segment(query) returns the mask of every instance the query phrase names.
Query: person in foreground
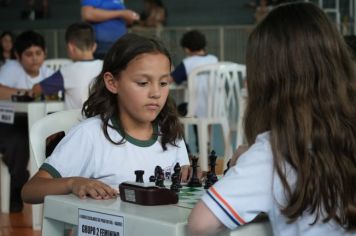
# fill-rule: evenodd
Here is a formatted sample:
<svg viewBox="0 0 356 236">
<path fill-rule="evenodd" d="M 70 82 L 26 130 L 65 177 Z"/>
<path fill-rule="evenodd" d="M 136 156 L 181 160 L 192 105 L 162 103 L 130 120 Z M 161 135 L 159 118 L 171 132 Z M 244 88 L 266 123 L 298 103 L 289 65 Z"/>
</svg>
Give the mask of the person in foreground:
<svg viewBox="0 0 356 236">
<path fill-rule="evenodd" d="M 144 181 L 148 182 L 150 175 L 154 174 L 154 169 L 158 164 L 165 172 L 172 172 L 175 164 L 179 162 L 182 167 L 182 181 L 187 181 L 189 160 L 186 148 L 182 138 L 183 128 L 179 122 L 176 109 L 168 96 L 169 92 L 169 87 L 171 60 L 168 52 L 162 44 L 154 40 L 131 34 L 126 34 L 117 41 L 110 50 L 105 58 L 102 71 L 95 80 L 88 99 L 83 106 L 83 112 L 87 119 L 71 129 L 68 135 L 64 137 L 50 156 L 35 175 L 23 188 L 22 195 L 25 202 L 32 203 L 43 203 L 45 195 L 66 194 L 73 193 L 82 199 L 87 196 L 97 199 L 107 199 L 116 197 L 119 184 L 124 181 L 135 181 L 134 170 L 144 170 Z"/>
<path fill-rule="evenodd" d="M 245 117 L 245 133 L 250 148 L 240 156 L 235 166 L 231 168 L 224 177 L 211 187 L 194 208 L 189 216 L 188 227 L 192 235 L 214 234 L 219 230 L 225 228 L 233 229 L 252 221 L 261 213 L 267 213 L 273 230 L 273 235 L 304 236 L 335 235 L 356 235 L 356 105 L 356 88 L 354 67 L 348 50 L 342 37 L 323 11 L 313 4 L 307 3 L 292 3 L 278 6 L 255 28 L 248 40 L 246 64 L 247 68 L 247 85 L 249 97 Z"/>
</svg>

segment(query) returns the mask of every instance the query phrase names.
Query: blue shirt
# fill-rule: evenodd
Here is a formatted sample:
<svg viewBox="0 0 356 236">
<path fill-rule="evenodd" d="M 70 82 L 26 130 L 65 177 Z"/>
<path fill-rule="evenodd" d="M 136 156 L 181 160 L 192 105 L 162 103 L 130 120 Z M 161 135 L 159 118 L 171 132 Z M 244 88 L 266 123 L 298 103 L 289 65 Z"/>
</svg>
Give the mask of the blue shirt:
<svg viewBox="0 0 356 236">
<path fill-rule="evenodd" d="M 96 41 L 99 43 L 102 42 L 113 43 L 119 38 L 127 32 L 126 23 L 123 19 L 119 18 L 113 19 L 101 22 L 91 22 L 95 32 Z M 126 8 L 122 0 L 81 0 L 81 6 L 92 6 L 92 7 L 104 10 L 122 10 L 126 9 Z"/>
</svg>

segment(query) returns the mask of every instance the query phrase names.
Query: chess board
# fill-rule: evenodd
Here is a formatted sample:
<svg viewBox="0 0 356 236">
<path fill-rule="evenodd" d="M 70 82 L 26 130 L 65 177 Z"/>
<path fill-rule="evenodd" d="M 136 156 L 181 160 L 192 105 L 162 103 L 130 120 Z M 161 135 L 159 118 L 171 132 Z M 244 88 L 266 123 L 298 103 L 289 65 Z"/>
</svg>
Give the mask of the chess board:
<svg viewBox="0 0 356 236">
<path fill-rule="evenodd" d="M 178 206 L 187 208 L 192 209 L 198 201 L 206 191 L 203 187 L 189 187 L 185 185 L 185 186 L 182 187 L 179 193 L 179 200 L 177 204 Z"/>
</svg>

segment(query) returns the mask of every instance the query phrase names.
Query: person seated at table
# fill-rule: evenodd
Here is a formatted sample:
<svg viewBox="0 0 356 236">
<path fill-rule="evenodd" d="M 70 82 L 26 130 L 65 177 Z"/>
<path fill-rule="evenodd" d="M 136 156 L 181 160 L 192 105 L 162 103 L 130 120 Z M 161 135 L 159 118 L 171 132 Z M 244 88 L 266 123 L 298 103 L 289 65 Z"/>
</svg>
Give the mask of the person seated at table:
<svg viewBox="0 0 356 236">
<path fill-rule="evenodd" d="M 64 91 L 65 107 L 69 109 L 81 108 L 84 102 L 88 97 L 89 86 L 92 81 L 101 71 L 103 62 L 99 59 L 94 59 L 93 55 L 96 48 L 95 37 L 93 29 L 90 24 L 82 22 L 72 24 L 67 28 L 65 36 L 68 56 L 75 62 L 62 67 L 52 75 L 33 87 L 33 92 L 35 96 L 42 94 L 46 96 L 56 94 L 60 91 Z"/>
<path fill-rule="evenodd" d="M 16 60 L 7 60 L 0 70 L 0 99 L 11 99 L 11 96 L 30 91 L 34 84 L 38 83 L 47 77 L 53 74 L 53 70 L 47 67 L 43 63 L 46 56 L 46 47 L 44 37 L 36 32 L 32 31 L 26 31 L 19 35 L 16 39 L 14 46 Z"/>
<path fill-rule="evenodd" d="M 188 177 L 189 159 L 183 139 L 183 128 L 179 121 L 175 106 L 168 97 L 170 77 L 171 59 L 167 49 L 158 41 L 133 34 L 126 34 L 117 41 L 109 51 L 104 60 L 103 69 L 92 85 L 88 100 L 84 103 L 82 111 L 87 118 L 69 131 L 31 180 L 23 186 L 22 194 L 24 201 L 30 203 L 38 203 L 43 202 L 46 195 L 66 194 L 72 193 L 81 198 L 90 197 L 97 199 L 107 199 L 116 197 L 119 184 L 124 181 L 135 181 L 135 170 L 144 170 L 144 181 L 148 183 L 150 175 L 154 174 L 154 169 L 158 165 L 167 173 L 172 173 L 175 164 L 179 162 L 182 167 L 182 181 L 186 181 Z"/>
<path fill-rule="evenodd" d="M 218 62 L 218 58 L 214 55 L 206 53 L 206 46 L 207 42 L 204 34 L 197 30 L 192 30 L 185 33 L 181 39 L 180 44 L 187 56 L 175 69 L 171 74 L 174 81 L 178 85 L 186 81 L 191 71 L 197 67 Z M 194 114 L 198 117 L 204 117 L 206 112 L 206 108 L 207 94 L 202 90 L 206 86 L 202 83 L 197 86 L 197 108 Z M 178 105 L 179 113 L 184 117 L 187 113 L 187 103 L 183 103 Z"/>
<path fill-rule="evenodd" d="M 193 209 L 188 220 L 188 228 L 192 235 L 217 234 L 218 230 L 225 228 L 234 229 L 252 221 L 261 213 L 267 213 L 274 235 L 303 236 L 329 235 L 327 236 L 356 235 L 356 107 L 355 69 L 348 49 L 336 26 L 320 8 L 311 3 L 299 2 L 281 5 L 270 12 L 253 31 L 249 36 L 246 55 L 248 100 L 245 117 L 245 132 L 249 147 L 238 159 L 236 165 L 229 170 L 224 177 L 211 187 Z"/>
<path fill-rule="evenodd" d="M 20 92 L 30 90 L 34 84 L 51 75 L 53 71 L 43 65 L 45 57 L 45 40 L 41 35 L 33 31 L 25 31 L 16 38 L 14 45 L 15 53 L 17 60 L 7 60 L 0 70 L 0 99 L 10 99 L 12 95 L 16 95 Z M 28 180 L 29 175 L 27 168 L 29 158 L 28 123 L 26 114 L 20 113 L 16 113 L 14 123 L 12 124 L 0 123 L 0 153 L 2 153 L 4 162 L 8 167 L 11 178 L 11 193 L 10 212 L 16 212 L 21 211 L 23 206 L 21 195 L 21 189 L 24 183 Z"/>
</svg>

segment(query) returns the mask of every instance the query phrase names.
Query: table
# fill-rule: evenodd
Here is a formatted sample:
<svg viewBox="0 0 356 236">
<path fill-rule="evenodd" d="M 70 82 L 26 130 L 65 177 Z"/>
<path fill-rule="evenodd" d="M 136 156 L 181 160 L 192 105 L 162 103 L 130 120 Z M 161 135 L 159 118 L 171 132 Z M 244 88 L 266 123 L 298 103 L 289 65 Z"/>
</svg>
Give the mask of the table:
<svg viewBox="0 0 356 236">
<path fill-rule="evenodd" d="M 25 102 L 13 102 L 9 100 L 0 100 L 0 106 L 4 106 L 13 108 L 15 112 L 20 113 L 18 112 L 27 113 L 28 119 L 28 127 L 29 131 L 34 123 L 38 120 L 47 115 L 48 113 L 57 111 L 64 110 L 64 101 L 47 101 Z M 34 205 L 32 209 L 33 213 L 33 230 L 40 230 L 42 224 L 41 217 L 35 217 L 35 212 L 42 212 L 42 205 Z M 30 159 L 29 168 L 31 176 L 32 176 L 37 172 L 38 168 L 32 152 L 31 145 L 30 145 Z"/>
<path fill-rule="evenodd" d="M 124 236 L 131 236 L 160 235 L 169 236 L 188 235 L 186 227 L 187 223 L 187 218 L 190 213 L 191 209 L 174 205 L 152 206 L 143 206 L 130 203 L 124 202 L 119 199 L 102 200 L 86 199 L 81 200 L 73 194 L 68 195 L 46 196 L 44 204 L 44 213 L 42 235 L 47 236 L 56 236 L 63 235 L 66 224 L 78 225 L 78 209 L 83 209 L 107 214 L 118 215 L 124 217 Z M 220 233 L 221 236 L 226 235 L 245 236 L 249 235 L 260 236 L 267 236 L 272 235 L 271 227 L 268 221 L 264 222 L 252 223 L 233 231 L 226 230 Z"/>
</svg>

